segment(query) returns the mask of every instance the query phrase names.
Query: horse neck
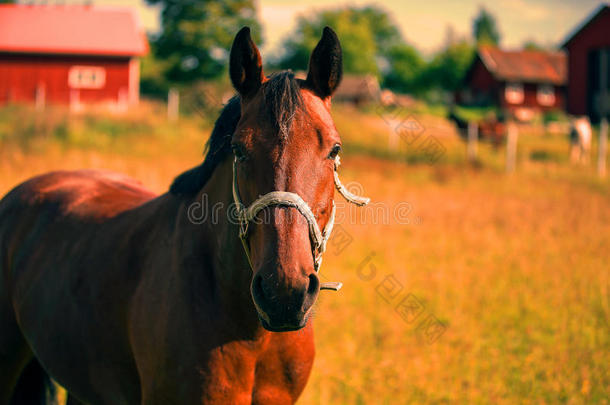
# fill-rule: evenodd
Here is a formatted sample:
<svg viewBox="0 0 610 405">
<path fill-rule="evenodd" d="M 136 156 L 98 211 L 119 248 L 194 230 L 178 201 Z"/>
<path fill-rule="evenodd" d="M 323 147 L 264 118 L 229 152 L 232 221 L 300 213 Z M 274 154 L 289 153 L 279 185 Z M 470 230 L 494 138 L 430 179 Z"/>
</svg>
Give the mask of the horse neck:
<svg viewBox="0 0 610 405">
<path fill-rule="evenodd" d="M 259 336 L 264 330 L 260 324 L 251 296 L 250 289 L 252 273 L 239 238 L 239 227 L 231 210 L 233 202 L 232 191 L 232 170 L 231 159 L 227 159 L 217 167 L 209 180 L 193 202 L 204 209 L 201 213 L 201 224 L 194 224 L 190 221 L 198 231 L 192 232 L 202 239 L 194 243 L 205 250 L 206 257 L 204 267 L 210 278 L 215 296 L 225 315 L 239 326 L 240 330 L 251 336 Z"/>
</svg>

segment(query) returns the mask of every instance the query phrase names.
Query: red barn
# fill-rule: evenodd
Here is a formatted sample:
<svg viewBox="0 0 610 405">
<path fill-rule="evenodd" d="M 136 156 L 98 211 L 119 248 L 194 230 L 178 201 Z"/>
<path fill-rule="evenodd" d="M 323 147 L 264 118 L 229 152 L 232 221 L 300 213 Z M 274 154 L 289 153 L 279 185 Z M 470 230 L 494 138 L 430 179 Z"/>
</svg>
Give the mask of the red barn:
<svg viewBox="0 0 610 405">
<path fill-rule="evenodd" d="M 561 52 L 535 51 L 507 51 L 488 46 L 483 46 L 478 49 L 474 60 L 466 73 L 463 90 L 458 93 L 458 101 L 466 104 L 483 106 L 488 105 L 494 105 L 513 112 L 540 110 L 561 109 L 564 105 L 564 93 L 566 81 L 566 56 Z"/>
<path fill-rule="evenodd" d="M 610 6 L 602 5 L 573 32 L 561 46 L 568 51 L 568 85 L 567 92 L 568 100 L 567 104 L 568 112 L 578 115 L 588 115 L 594 121 L 599 120 L 602 95 L 606 95 L 606 115 L 610 106 L 607 93 L 610 89 Z"/>
<path fill-rule="evenodd" d="M 146 53 L 148 48 L 144 34 L 139 28 L 135 15 L 129 9 L 99 8 L 88 6 L 54 6 L 0 5 L 0 105 L 8 103 L 67 104 L 74 108 L 87 104 L 107 104 L 112 107 L 126 108 L 139 102 L 139 62 L 138 57 Z"/>
</svg>

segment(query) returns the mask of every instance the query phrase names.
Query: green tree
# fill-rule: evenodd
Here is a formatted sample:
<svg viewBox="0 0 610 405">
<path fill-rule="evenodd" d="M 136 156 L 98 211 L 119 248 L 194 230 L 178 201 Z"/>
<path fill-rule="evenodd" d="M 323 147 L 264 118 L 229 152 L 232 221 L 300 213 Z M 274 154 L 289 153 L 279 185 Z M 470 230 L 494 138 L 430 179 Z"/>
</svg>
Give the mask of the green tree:
<svg viewBox="0 0 610 405">
<path fill-rule="evenodd" d="M 383 86 L 399 92 L 417 94 L 425 90 L 424 85 L 420 79 L 425 66 L 425 62 L 415 48 L 406 44 L 400 44 L 391 48 L 387 56 L 388 60 L 388 68 L 383 81 Z"/>
<path fill-rule="evenodd" d="M 485 8 L 481 8 L 478 15 L 475 19 L 473 25 L 473 35 L 476 41 L 477 45 L 498 45 L 500 41 L 500 35 L 497 28 L 496 20 Z"/>
<path fill-rule="evenodd" d="M 323 11 L 319 13 L 302 16 L 298 18 L 296 31 L 283 44 L 284 53 L 280 57 L 277 63 L 280 68 L 287 68 L 295 70 L 306 70 L 311 51 L 316 44 L 324 26 L 331 26 L 337 33 L 341 41 L 343 52 L 344 71 L 348 73 L 371 73 L 379 76 L 381 72 L 380 67 L 392 48 L 404 42 L 402 36 L 388 14 L 382 9 L 372 6 L 343 8 Z"/>
<path fill-rule="evenodd" d="M 169 64 L 163 60 L 156 57 L 156 44 L 153 37 L 152 39 L 149 35 L 150 53 L 144 56 L 140 60 L 141 65 L 140 74 L 140 87 L 142 94 L 151 97 L 163 99 L 163 98 L 167 97 L 168 90 L 172 87 L 173 84 L 169 82 L 164 73 L 169 69 Z"/>
<path fill-rule="evenodd" d="M 367 6 L 357 11 L 362 15 L 369 26 L 372 32 L 373 37 L 377 47 L 377 51 L 379 55 L 383 55 L 390 51 L 394 47 L 404 43 L 404 40 L 400 32 L 391 17 L 381 8 L 373 6 Z"/>
<path fill-rule="evenodd" d="M 261 27 L 257 20 L 254 0 L 202 0 L 198 1 L 186 0 L 146 0 L 149 4 L 161 6 L 161 32 L 151 43 L 155 58 L 159 60 L 160 68 L 165 79 L 174 83 L 187 83 L 202 79 L 216 78 L 224 72 L 229 51 L 234 35 L 239 27 L 247 25 L 251 27 L 255 41 L 260 45 Z"/>
<path fill-rule="evenodd" d="M 541 45 L 535 41 L 530 39 L 531 40 L 528 40 L 524 43 L 523 48 L 525 50 L 533 51 L 537 51 L 546 50 L 545 46 Z"/>
<path fill-rule="evenodd" d="M 460 40 L 450 44 L 444 49 L 435 55 L 427 66 L 422 78 L 422 86 L 429 88 L 439 88 L 448 91 L 453 91 L 460 88 L 466 72 L 472 62 L 474 55 L 474 49 L 472 45 L 465 40 Z"/>
</svg>

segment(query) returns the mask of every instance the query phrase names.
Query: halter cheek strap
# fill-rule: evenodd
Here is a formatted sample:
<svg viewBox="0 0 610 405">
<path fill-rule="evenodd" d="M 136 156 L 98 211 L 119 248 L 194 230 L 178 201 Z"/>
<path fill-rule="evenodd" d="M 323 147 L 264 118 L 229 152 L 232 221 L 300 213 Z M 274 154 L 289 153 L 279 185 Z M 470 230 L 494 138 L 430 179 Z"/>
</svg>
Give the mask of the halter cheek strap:
<svg viewBox="0 0 610 405">
<path fill-rule="evenodd" d="M 314 214 L 306 202 L 296 193 L 280 191 L 273 191 L 260 197 L 247 207 L 243 204 L 239 194 L 237 179 L 237 157 L 233 163 L 233 174 L 232 191 L 240 226 L 239 237 L 242 243 L 249 265 L 253 269 L 248 242 L 248 232 L 249 224 L 262 209 L 272 206 L 281 206 L 295 208 L 307 220 L 312 247 L 312 252 L 314 264 L 314 269 L 318 272 L 322 262 L 322 255 L 326 249 L 326 245 L 333 228 L 336 208 L 334 201 L 332 201 L 332 209 L 330 217 L 324 229 L 320 231 Z M 347 201 L 360 206 L 366 205 L 370 200 L 364 197 L 357 196 L 348 191 L 340 182 L 337 171 L 340 164 L 339 157 L 336 157 L 334 165 L 334 182 L 337 189 Z M 343 286 L 341 282 L 330 282 L 321 284 L 321 290 L 325 289 L 337 291 Z"/>
</svg>

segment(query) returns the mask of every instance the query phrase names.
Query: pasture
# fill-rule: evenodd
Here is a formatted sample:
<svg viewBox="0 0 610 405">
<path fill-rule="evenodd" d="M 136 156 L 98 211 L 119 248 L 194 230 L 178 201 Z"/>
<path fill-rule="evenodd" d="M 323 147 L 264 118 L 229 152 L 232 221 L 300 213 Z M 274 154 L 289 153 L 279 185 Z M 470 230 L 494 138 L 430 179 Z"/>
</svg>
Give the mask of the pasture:
<svg viewBox="0 0 610 405">
<path fill-rule="evenodd" d="M 343 281 L 341 292 L 323 292 L 317 306 L 315 321 L 317 355 L 312 374 L 300 404 L 499 403 L 606 404 L 610 394 L 610 181 L 597 179 L 593 165 L 575 166 L 569 164 L 566 135 L 520 134 L 516 173 L 504 173 L 504 152 L 480 144 L 478 164 L 466 164 L 464 143 L 452 136 L 438 135 L 443 120 L 425 115 L 415 118 L 423 129 L 416 143 L 400 137 L 397 148 L 388 149 L 388 124 L 383 115 L 337 106 L 333 114 L 344 144 L 341 179 L 355 190 L 361 188 L 375 203 L 363 213 L 344 204 L 337 214 L 338 225 L 320 271 L 324 281 Z M 33 175 L 56 169 L 100 168 L 127 173 L 158 193 L 164 192 L 176 175 L 201 161 L 203 148 L 214 117 L 186 117 L 175 123 L 167 123 L 161 106 L 147 104 L 129 116 L 84 115 L 73 117 L 58 109 L 39 114 L 20 106 L 0 109 L 0 194 Z M 415 146 L 432 136 L 441 145 L 442 154 L 428 162 L 423 149 Z"/>
</svg>

